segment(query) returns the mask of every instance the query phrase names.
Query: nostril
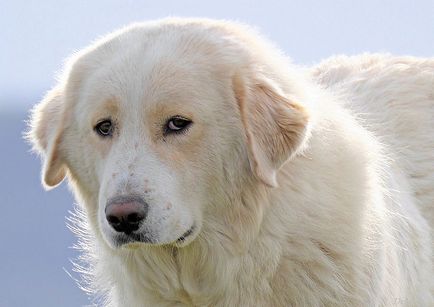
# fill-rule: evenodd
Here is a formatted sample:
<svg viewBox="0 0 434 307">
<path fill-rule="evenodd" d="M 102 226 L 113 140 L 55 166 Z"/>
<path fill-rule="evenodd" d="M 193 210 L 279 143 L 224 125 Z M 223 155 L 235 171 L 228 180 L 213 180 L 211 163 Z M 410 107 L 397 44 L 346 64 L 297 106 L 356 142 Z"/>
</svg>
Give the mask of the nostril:
<svg viewBox="0 0 434 307">
<path fill-rule="evenodd" d="M 117 225 L 121 223 L 121 221 L 117 217 L 112 215 L 108 215 L 107 218 L 108 222 L 112 225 Z"/>
<path fill-rule="evenodd" d="M 126 220 L 127 220 L 128 223 L 139 223 L 144 218 L 143 215 L 142 215 L 138 213 L 132 213 L 128 215 Z"/>
</svg>

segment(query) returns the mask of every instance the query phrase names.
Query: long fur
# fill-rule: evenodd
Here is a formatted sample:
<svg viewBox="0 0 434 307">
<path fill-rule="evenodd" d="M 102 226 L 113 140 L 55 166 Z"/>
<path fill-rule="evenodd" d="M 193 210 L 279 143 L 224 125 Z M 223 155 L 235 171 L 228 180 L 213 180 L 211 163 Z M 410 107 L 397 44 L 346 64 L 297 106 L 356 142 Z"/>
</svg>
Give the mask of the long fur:
<svg viewBox="0 0 434 307">
<path fill-rule="evenodd" d="M 65 116 L 59 121 L 58 102 L 49 97 L 34 111 L 30 137 L 44 156 L 56 154 L 56 162 L 49 171 L 56 175 L 45 182 L 51 186 L 60 183 L 56 167 L 66 168 L 70 184 L 80 205 L 71 223 L 83 254 L 77 269 L 83 276 L 83 287 L 90 293 L 99 297 L 95 302 L 106 306 L 434 306 L 434 283 L 432 263 L 434 204 L 434 60 L 369 54 L 352 57 L 335 57 L 309 69 L 293 66 L 276 48 L 245 26 L 222 21 L 169 19 L 150 23 L 133 25 L 108 36 L 78 54 L 72 59 L 58 88 L 63 88 Z M 146 62 L 163 63 L 159 56 L 191 58 L 201 54 L 191 72 L 205 77 L 226 99 L 214 115 L 220 124 L 199 156 L 190 171 L 208 175 L 196 179 L 205 203 L 199 209 L 200 231 L 192 242 L 182 247 L 171 244 L 155 245 L 135 245 L 130 248 L 113 248 L 108 243 L 99 218 L 102 193 L 109 191 L 103 187 L 108 172 L 100 171 L 95 152 L 99 150 L 107 160 L 105 145 L 92 150 L 86 142 L 75 122 L 93 110 L 93 104 L 84 104 L 89 86 L 101 86 L 100 93 L 112 87 L 117 95 L 132 98 L 137 87 L 122 92 L 141 71 L 133 64 L 140 53 L 122 53 L 126 50 L 141 50 L 141 41 L 152 49 Z M 84 81 L 90 73 L 112 64 L 119 58 L 125 59 L 111 74 L 110 82 L 97 85 Z M 184 75 L 171 85 L 181 91 L 192 91 L 199 96 L 206 90 L 198 85 L 193 90 L 182 83 Z M 162 69 L 140 80 L 166 82 L 169 73 Z M 127 149 L 116 151 L 128 160 Z M 236 80 L 227 75 L 236 68 Z M 208 95 L 210 109 L 215 96 Z M 134 176 L 146 176 L 145 172 L 138 171 Z M 83 146 L 84 154 L 78 152 L 78 146 Z M 210 119 L 206 110 L 200 115 Z M 50 145 L 57 136 L 59 144 Z M 55 134 L 60 129 L 65 135 Z M 124 148 L 132 145 L 126 141 Z M 158 95 L 158 88 L 151 93 Z"/>
</svg>

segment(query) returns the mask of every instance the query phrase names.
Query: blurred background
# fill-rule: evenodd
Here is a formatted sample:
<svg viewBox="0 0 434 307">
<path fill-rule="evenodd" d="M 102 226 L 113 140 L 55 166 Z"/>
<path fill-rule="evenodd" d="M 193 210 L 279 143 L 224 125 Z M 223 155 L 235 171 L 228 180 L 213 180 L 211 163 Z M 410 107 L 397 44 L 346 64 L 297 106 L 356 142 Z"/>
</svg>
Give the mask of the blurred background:
<svg viewBox="0 0 434 307">
<path fill-rule="evenodd" d="M 387 52 L 399 55 L 434 56 L 434 0 L 410 1 L 406 0 L 322 1 L 303 0 L 289 1 L 238 1 L 230 0 L 208 1 L 160 1 L 107 0 L 101 1 L 18 0 L 12 1 L 0 0 L 0 194 L 3 200 L 0 206 L 2 214 L 0 225 L 0 306 L 88 306 L 92 303 L 78 288 L 67 272 L 76 277 L 69 259 L 74 259 L 78 255 L 71 247 L 76 240 L 65 225 L 65 219 L 74 202 L 65 184 L 51 192 L 45 192 L 40 185 L 40 162 L 38 157 L 30 153 L 30 149 L 22 138 L 28 111 L 54 85 L 56 73 L 60 72 L 65 58 L 73 52 L 86 46 L 94 39 L 128 23 L 170 16 L 201 17 L 232 19 L 256 25 L 268 38 L 274 41 L 298 64 L 310 65 L 334 54 L 356 54 L 364 52 Z"/>
</svg>

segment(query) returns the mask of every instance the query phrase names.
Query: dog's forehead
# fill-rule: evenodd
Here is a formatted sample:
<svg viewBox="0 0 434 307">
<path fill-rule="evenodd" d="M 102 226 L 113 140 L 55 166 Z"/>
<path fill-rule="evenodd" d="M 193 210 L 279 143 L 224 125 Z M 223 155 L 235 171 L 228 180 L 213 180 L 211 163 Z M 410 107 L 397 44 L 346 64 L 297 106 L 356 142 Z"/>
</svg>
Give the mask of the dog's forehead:
<svg viewBox="0 0 434 307">
<path fill-rule="evenodd" d="M 235 57 L 230 42 L 219 40 L 223 33 L 213 33 L 200 27 L 193 29 L 178 28 L 174 26 L 170 31 L 152 30 L 141 27 L 124 31 L 82 51 L 71 64 L 67 87 L 68 99 L 73 104 L 77 114 L 89 114 L 88 119 L 94 121 L 96 117 L 110 116 L 105 105 L 115 103 L 120 111 L 130 110 L 155 109 L 162 106 L 167 107 L 164 116 L 175 115 L 183 111 L 187 114 L 200 113 L 203 118 L 217 110 L 214 106 L 232 101 L 232 77 L 236 69 L 242 65 L 243 56 L 238 52 Z M 231 106 L 224 110 L 232 110 Z"/>
<path fill-rule="evenodd" d="M 169 44 L 163 39 L 161 43 L 150 46 L 129 46 L 126 41 L 124 48 L 110 50 L 111 56 L 106 56 L 102 59 L 98 59 L 99 65 L 92 64 L 80 74 L 82 88 L 78 90 L 84 92 L 89 97 L 85 100 L 98 101 L 116 100 L 120 102 L 124 101 L 129 104 L 142 102 L 146 100 L 148 104 L 154 101 L 193 100 L 201 95 L 206 95 L 206 91 L 229 77 L 225 70 L 218 71 L 207 62 L 212 62 L 213 58 L 204 59 L 204 54 L 194 49 L 177 42 Z"/>
<path fill-rule="evenodd" d="M 143 77 L 142 73 L 151 72 L 157 72 L 159 69 L 151 70 L 153 68 L 163 68 L 167 71 L 171 69 L 177 71 L 176 68 L 204 68 L 208 71 L 217 70 L 221 71 L 230 69 L 237 62 L 242 61 L 241 53 L 244 48 L 240 38 L 222 27 L 222 25 L 210 27 L 205 23 L 183 24 L 169 23 L 160 26 L 139 24 L 124 29 L 107 36 L 76 54 L 71 60 L 69 64 L 71 76 L 88 75 L 96 71 L 111 67 L 116 69 L 110 71 L 116 75 L 126 73 L 130 78 L 135 74 L 135 78 Z"/>
</svg>

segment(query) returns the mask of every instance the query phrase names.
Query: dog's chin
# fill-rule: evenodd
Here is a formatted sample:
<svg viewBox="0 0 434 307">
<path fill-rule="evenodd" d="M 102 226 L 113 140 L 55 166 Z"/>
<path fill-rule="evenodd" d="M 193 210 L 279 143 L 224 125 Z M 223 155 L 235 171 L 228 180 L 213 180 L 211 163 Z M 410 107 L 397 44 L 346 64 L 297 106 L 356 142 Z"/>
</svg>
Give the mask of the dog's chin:
<svg viewBox="0 0 434 307">
<path fill-rule="evenodd" d="M 136 248 L 141 245 L 146 244 L 152 244 L 156 243 L 156 241 L 154 237 L 150 235 L 146 234 L 136 233 L 124 234 L 126 233 L 120 233 L 112 236 L 111 237 L 109 241 L 111 246 L 116 249 L 119 248 L 128 247 Z"/>
<path fill-rule="evenodd" d="M 162 240 L 157 237 L 153 235 L 139 233 L 121 234 L 117 234 L 113 237 L 111 241 L 114 248 L 118 248 L 137 249 L 144 246 L 155 246 L 172 245 L 179 248 L 184 247 L 191 243 L 196 237 L 199 231 L 195 225 L 193 225 L 180 236 L 174 239 L 170 239 Z"/>
</svg>

